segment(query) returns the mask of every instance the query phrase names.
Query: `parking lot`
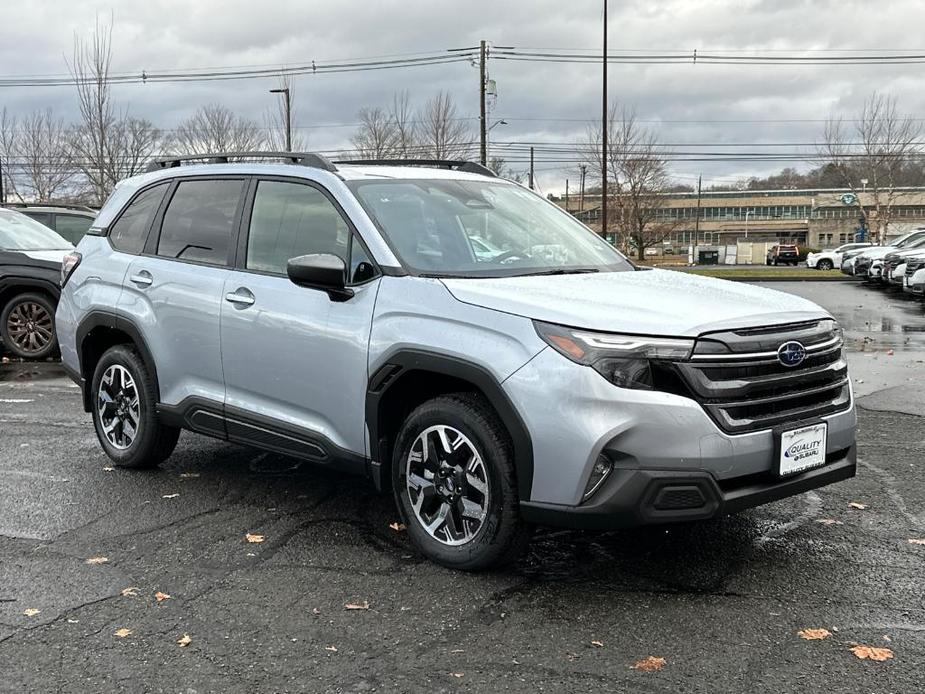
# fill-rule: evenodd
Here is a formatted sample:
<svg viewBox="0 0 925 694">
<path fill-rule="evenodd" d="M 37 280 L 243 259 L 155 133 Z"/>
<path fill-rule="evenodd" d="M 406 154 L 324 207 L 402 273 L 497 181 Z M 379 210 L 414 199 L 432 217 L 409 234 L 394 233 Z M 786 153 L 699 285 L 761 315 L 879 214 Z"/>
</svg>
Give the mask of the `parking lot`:
<svg viewBox="0 0 925 694">
<path fill-rule="evenodd" d="M 400 527 L 391 502 L 356 481 L 292 460 L 184 433 L 174 457 L 155 473 L 111 469 L 73 386 L 54 363 L 3 365 L 0 380 L 0 691 L 491 691 L 774 692 L 807 691 L 918 692 L 925 677 L 925 389 L 925 313 L 921 304 L 852 283 L 775 283 L 769 287 L 806 296 L 833 311 L 845 328 L 860 420 L 858 478 L 715 522 L 605 533 L 539 530 L 526 558 L 507 572 L 468 575 L 443 569 L 417 557 Z M 891 650 L 888 661 L 860 660 L 850 649 L 858 644 Z M 797 635 L 803 629 L 827 629 L 828 637 L 810 641 Z M 632 666 L 651 656 L 665 661 L 659 669 Z"/>
</svg>

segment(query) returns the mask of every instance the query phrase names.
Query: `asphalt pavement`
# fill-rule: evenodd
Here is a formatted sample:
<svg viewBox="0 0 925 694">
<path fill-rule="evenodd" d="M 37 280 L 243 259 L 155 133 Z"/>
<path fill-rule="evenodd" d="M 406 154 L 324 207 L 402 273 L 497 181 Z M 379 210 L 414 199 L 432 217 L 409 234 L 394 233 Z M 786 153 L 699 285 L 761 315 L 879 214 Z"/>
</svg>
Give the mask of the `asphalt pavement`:
<svg viewBox="0 0 925 694">
<path fill-rule="evenodd" d="M 356 480 L 292 460 L 184 433 L 175 454 L 159 471 L 114 471 L 101 451 L 76 389 L 54 364 L 4 365 L 0 371 L 0 691 L 331 692 L 837 692 L 916 693 L 925 680 L 925 545 L 909 541 L 925 539 L 925 313 L 922 306 L 848 283 L 827 284 L 775 283 L 773 288 L 803 294 L 832 310 L 845 325 L 860 416 L 858 478 L 720 520 L 679 526 L 601 533 L 540 529 L 527 556 L 511 570 L 470 575 L 439 568 L 415 555 L 404 532 L 389 527 L 397 518 L 390 502 Z M 859 659 L 850 648 L 861 645 L 890 650 L 888 660 Z M 809 641 L 797 634 L 803 629 L 826 629 L 828 637 Z M 651 656 L 658 659 L 653 670 L 631 667 Z"/>
</svg>

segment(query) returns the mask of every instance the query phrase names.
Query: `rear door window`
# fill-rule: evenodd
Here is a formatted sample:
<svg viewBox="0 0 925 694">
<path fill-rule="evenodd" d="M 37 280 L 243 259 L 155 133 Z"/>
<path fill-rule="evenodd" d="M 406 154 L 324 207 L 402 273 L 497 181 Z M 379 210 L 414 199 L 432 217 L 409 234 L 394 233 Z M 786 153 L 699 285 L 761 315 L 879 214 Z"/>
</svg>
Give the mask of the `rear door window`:
<svg viewBox="0 0 925 694">
<path fill-rule="evenodd" d="M 136 254 L 140 253 L 144 247 L 148 232 L 155 214 L 168 187 L 166 183 L 151 187 L 138 195 L 128 206 L 111 227 L 108 235 L 111 245 L 116 249 L 127 253 Z"/>
<path fill-rule="evenodd" d="M 224 266 L 229 264 L 236 214 L 241 200 L 244 183 L 242 179 L 181 180 L 164 214 L 156 255 L 168 258 Z"/>
</svg>

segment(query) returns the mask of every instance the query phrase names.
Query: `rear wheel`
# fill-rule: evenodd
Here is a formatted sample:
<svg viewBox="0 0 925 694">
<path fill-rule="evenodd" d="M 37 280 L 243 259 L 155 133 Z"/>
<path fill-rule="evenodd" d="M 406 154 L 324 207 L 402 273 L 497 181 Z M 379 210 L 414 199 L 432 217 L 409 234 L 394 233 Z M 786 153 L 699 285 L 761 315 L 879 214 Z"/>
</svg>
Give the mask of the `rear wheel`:
<svg viewBox="0 0 925 694">
<path fill-rule="evenodd" d="M 93 420 L 97 435 L 104 450 L 117 466 L 129 468 L 146 468 L 155 467 L 169 457 L 176 445 L 180 429 L 163 425 L 158 420 L 155 410 L 157 395 L 152 376 L 138 354 L 130 346 L 118 345 L 106 351 L 97 364 L 92 381 Z"/>
<path fill-rule="evenodd" d="M 16 356 L 26 359 L 43 359 L 52 355 L 58 346 L 54 323 L 55 308 L 52 303 L 46 296 L 36 293 L 25 293 L 14 297 L 8 302 L 0 315 L 0 335 L 6 348 Z"/>
<path fill-rule="evenodd" d="M 816 264 L 817 269 L 822 270 L 829 270 L 833 269 L 834 265 L 832 261 L 827 259 L 822 259 Z"/>
<path fill-rule="evenodd" d="M 392 479 L 396 501 L 411 538 L 422 553 L 434 561 L 448 567 L 466 570 L 484 569 L 517 559 L 529 540 L 529 528 L 520 517 L 512 445 L 509 435 L 488 403 L 479 395 L 461 393 L 434 398 L 415 409 L 402 425 L 393 454 Z"/>
</svg>

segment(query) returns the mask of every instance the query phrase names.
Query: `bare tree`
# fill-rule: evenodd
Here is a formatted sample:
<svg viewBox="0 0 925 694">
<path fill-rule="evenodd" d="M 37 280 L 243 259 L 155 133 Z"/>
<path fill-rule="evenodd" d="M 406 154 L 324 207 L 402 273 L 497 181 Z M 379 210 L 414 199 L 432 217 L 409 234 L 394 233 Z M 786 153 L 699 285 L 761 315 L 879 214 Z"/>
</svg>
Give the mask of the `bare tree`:
<svg viewBox="0 0 925 694">
<path fill-rule="evenodd" d="M 260 149 L 264 144 L 265 140 L 263 131 L 256 122 L 234 114 L 230 109 L 220 104 L 214 103 L 199 108 L 194 114 L 179 125 L 170 146 L 180 154 L 200 154 L 239 151 L 250 151 Z"/>
<path fill-rule="evenodd" d="M 842 182 L 855 196 L 859 212 L 867 228 L 876 232 L 876 241 L 885 244 L 888 228 L 893 218 L 894 208 L 905 192 L 897 189 L 906 168 L 922 156 L 922 147 L 919 141 L 922 134 L 921 122 L 911 116 L 899 113 L 895 99 L 875 92 L 865 103 L 851 127 L 845 125 L 841 117 L 830 117 L 825 124 L 822 143 L 817 146 L 820 162 L 837 173 Z"/>
<path fill-rule="evenodd" d="M 17 189 L 17 179 L 14 173 L 14 161 L 18 147 L 18 120 L 7 111 L 5 107 L 0 111 L 0 163 L 3 187 L 3 199 L 0 199 L 0 203 L 7 201 L 13 196 L 23 200 Z"/>
<path fill-rule="evenodd" d="M 470 129 L 466 121 L 458 117 L 456 107 L 449 93 L 442 91 L 426 102 L 420 118 L 419 139 L 423 155 L 435 159 L 447 159 L 464 158 L 471 146 L 470 137 Z"/>
<path fill-rule="evenodd" d="M 69 156 L 69 138 L 70 128 L 60 119 L 55 118 L 51 109 L 34 111 L 21 121 L 11 154 L 21 173 L 20 186 L 16 193 L 21 197 L 25 195 L 37 201 L 50 201 L 63 193 L 75 175 Z"/>
<path fill-rule="evenodd" d="M 509 166 L 504 158 L 499 156 L 494 156 L 489 158 L 487 167 L 500 177 L 519 183 L 521 183 L 525 180 L 526 176 L 523 171 L 515 171 Z"/>
<path fill-rule="evenodd" d="M 111 135 L 110 154 L 113 168 L 123 177 L 133 176 L 144 172 L 148 163 L 164 145 L 163 133 L 146 119 L 131 117 L 126 117 L 116 122 Z"/>
<path fill-rule="evenodd" d="M 397 155 L 403 158 L 412 158 L 416 155 L 418 148 L 418 125 L 414 111 L 410 103 L 410 98 L 407 91 L 402 91 L 394 94 L 391 109 L 389 115 L 394 133 L 394 148 Z"/>
<path fill-rule="evenodd" d="M 357 130 L 350 139 L 359 158 L 368 159 L 384 159 L 394 157 L 398 151 L 398 136 L 394 120 L 385 110 L 379 107 L 364 107 L 358 112 L 359 126 Z"/>
<path fill-rule="evenodd" d="M 77 90 L 81 124 L 73 130 L 71 139 L 72 155 L 78 167 L 86 178 L 93 195 L 99 203 L 103 202 L 119 179 L 118 172 L 113 169 L 109 154 L 111 145 L 110 139 L 117 119 L 112 102 L 110 90 L 111 39 L 112 27 L 101 23 L 98 17 L 95 28 L 88 40 L 75 35 L 72 59 L 68 66 Z"/>
<path fill-rule="evenodd" d="M 666 153 L 660 145 L 654 132 L 640 125 L 633 112 L 612 103 L 608 110 L 608 149 L 606 156 L 608 175 L 609 200 L 604 201 L 616 222 L 624 247 L 637 253 L 639 259 L 645 259 L 645 249 L 660 243 L 674 231 L 677 225 L 660 220 L 659 210 L 665 205 L 665 194 L 673 186 L 667 167 Z M 601 180 L 605 154 L 602 150 L 602 123 L 589 124 L 585 140 L 579 144 L 579 150 L 587 161 L 588 173 L 592 179 Z"/>
</svg>

